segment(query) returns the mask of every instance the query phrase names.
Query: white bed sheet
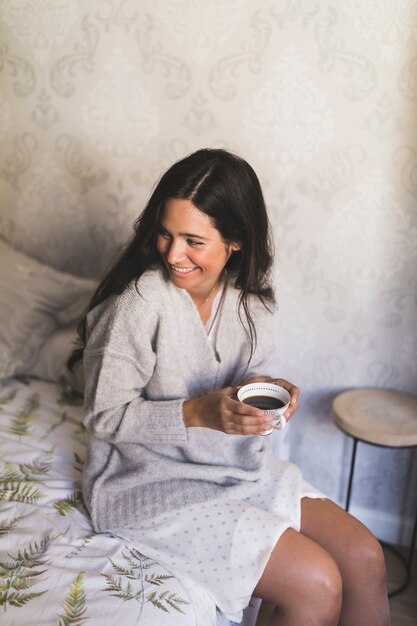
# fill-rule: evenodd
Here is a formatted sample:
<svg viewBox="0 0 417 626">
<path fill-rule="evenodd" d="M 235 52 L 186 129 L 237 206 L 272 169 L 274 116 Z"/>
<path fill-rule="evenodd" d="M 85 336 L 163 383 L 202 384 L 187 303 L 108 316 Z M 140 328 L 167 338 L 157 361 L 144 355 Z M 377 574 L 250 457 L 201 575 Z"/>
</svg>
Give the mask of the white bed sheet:
<svg viewBox="0 0 417 626">
<path fill-rule="evenodd" d="M 4 623 L 15 626 L 28 625 L 77 625 L 81 624 L 163 626 L 195 626 L 195 615 L 183 588 L 167 571 L 135 550 L 129 550 L 121 541 L 106 534 L 94 534 L 81 498 L 80 485 L 81 468 L 85 454 L 85 435 L 81 421 L 82 408 L 79 401 L 68 395 L 60 385 L 31 378 L 11 378 L 0 381 L 0 609 Z"/>
</svg>

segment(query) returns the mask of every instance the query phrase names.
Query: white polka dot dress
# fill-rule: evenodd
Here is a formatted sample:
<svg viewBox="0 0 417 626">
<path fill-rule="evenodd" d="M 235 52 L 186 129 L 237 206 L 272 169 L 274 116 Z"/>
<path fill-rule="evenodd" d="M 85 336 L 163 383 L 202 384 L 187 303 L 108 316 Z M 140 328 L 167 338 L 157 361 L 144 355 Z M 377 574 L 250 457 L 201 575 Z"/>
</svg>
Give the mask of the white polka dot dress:
<svg viewBox="0 0 417 626">
<path fill-rule="evenodd" d="M 188 594 L 196 612 L 196 626 L 216 626 L 216 607 L 231 620 L 241 622 L 243 609 L 249 604 L 252 593 L 262 574 L 271 553 L 279 538 L 287 528 L 300 529 L 300 504 L 302 496 L 325 497 L 322 493 L 305 483 L 298 467 L 270 456 L 263 477 L 255 487 L 250 496 L 242 500 L 221 499 L 192 505 L 152 518 L 133 528 L 118 529 L 114 533 L 126 541 L 130 541 L 147 556 L 157 561 L 169 570 L 180 580 Z"/>
</svg>

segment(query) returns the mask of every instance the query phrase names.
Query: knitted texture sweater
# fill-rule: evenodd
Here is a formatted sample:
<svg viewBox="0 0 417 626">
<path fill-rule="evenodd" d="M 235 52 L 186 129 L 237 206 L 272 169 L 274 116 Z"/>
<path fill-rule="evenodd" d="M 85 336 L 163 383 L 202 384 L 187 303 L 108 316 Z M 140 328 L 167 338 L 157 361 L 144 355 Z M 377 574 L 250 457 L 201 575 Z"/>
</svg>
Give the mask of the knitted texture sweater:
<svg viewBox="0 0 417 626">
<path fill-rule="evenodd" d="M 184 427 L 182 405 L 186 399 L 195 398 L 226 386 L 239 384 L 250 375 L 271 375 L 272 345 L 270 331 L 271 314 L 256 298 L 251 300 L 251 310 L 257 330 L 257 346 L 249 364 L 250 346 L 248 338 L 238 316 L 238 290 L 228 283 L 221 303 L 213 336 L 209 341 L 195 306 L 186 290 L 178 288 L 158 268 L 148 271 L 127 287 L 121 295 L 112 296 L 89 312 L 87 319 L 87 343 L 84 355 L 85 387 L 85 425 L 88 432 L 88 453 L 83 475 L 83 493 L 95 530 L 101 532 L 130 527 L 147 518 L 191 504 L 219 498 L 239 499 L 249 495 L 264 467 L 270 444 L 266 436 L 229 435 L 209 428 Z"/>
</svg>

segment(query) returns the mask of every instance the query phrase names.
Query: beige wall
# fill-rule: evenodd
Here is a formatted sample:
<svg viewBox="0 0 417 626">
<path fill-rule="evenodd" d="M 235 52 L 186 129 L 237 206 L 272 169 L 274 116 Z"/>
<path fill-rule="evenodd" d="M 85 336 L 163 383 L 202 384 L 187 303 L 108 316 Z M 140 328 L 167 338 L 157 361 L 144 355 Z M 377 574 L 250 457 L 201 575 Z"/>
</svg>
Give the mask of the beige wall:
<svg viewBox="0 0 417 626">
<path fill-rule="evenodd" d="M 238 152 L 250 161 L 261 177 L 274 228 L 278 255 L 276 278 L 280 308 L 276 324 L 277 370 L 303 387 L 304 401 L 297 423 L 292 424 L 292 456 L 302 465 L 307 477 L 338 499 L 343 496 L 349 447 L 331 422 L 331 399 L 340 389 L 358 385 L 391 386 L 417 393 L 417 210 L 417 3 L 413 0 L 136 0 L 1 0 L 0 5 L 0 232 L 19 248 L 55 266 L 83 275 L 98 275 L 127 234 L 159 173 L 176 159 L 202 146 L 223 146 Z M 394 511 L 394 518 L 411 493 L 406 485 L 414 470 L 409 454 L 391 462 L 370 450 L 359 463 L 363 478 L 357 505 Z"/>
</svg>

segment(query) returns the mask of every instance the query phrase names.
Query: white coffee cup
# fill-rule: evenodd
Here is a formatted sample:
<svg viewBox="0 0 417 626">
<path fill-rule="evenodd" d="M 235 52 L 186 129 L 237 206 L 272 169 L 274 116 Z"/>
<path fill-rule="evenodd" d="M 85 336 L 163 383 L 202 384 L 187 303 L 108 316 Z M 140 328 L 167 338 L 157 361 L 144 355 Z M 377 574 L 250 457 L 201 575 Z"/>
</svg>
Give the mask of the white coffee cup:
<svg viewBox="0 0 417 626">
<path fill-rule="evenodd" d="M 247 384 L 239 388 L 237 395 L 238 400 L 249 405 L 262 409 L 265 414 L 272 416 L 272 428 L 261 435 L 268 435 L 272 433 L 273 429 L 283 429 L 286 425 L 286 421 L 284 414 L 288 408 L 291 397 L 289 392 L 281 386 L 266 381 Z"/>
</svg>

